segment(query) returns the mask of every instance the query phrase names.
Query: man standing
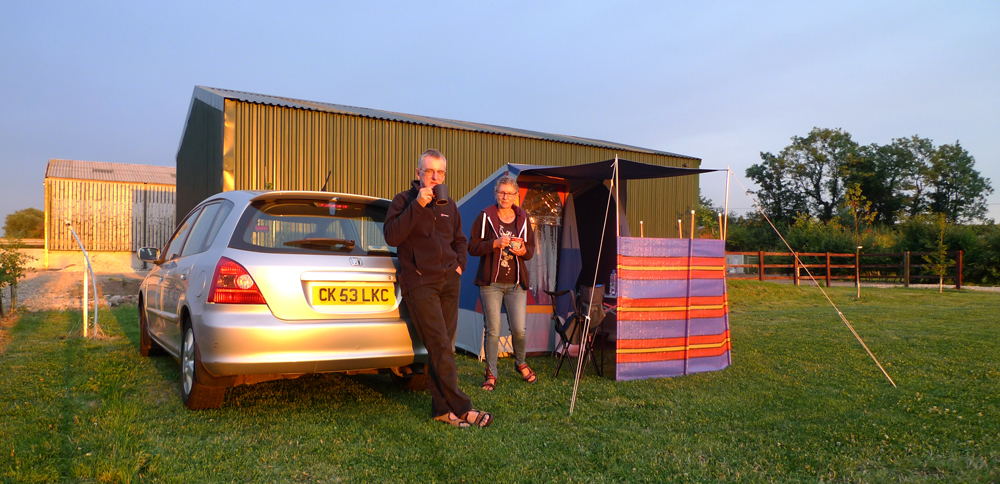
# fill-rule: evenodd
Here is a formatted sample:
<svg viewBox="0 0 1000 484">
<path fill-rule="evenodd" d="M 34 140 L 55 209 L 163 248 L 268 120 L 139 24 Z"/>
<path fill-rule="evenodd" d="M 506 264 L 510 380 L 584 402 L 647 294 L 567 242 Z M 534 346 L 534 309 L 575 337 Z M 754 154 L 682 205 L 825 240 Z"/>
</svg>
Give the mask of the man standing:
<svg viewBox="0 0 1000 484">
<path fill-rule="evenodd" d="M 434 187 L 443 184 L 446 173 L 446 159 L 438 150 L 428 150 L 420 156 L 411 188 L 395 196 L 388 210 L 383 230 L 387 243 L 397 248 L 401 269 L 399 278 L 402 292 L 417 332 L 428 352 L 429 360 L 428 370 L 431 376 L 432 414 L 433 418 L 456 427 L 466 427 L 472 424 L 485 427 L 492 423 L 492 414 L 473 410 L 469 397 L 458 388 L 453 343 L 457 328 L 458 301 L 461 276 L 467 257 L 467 240 L 463 233 L 460 216 L 455 202 L 450 198 L 434 202 Z"/>
</svg>

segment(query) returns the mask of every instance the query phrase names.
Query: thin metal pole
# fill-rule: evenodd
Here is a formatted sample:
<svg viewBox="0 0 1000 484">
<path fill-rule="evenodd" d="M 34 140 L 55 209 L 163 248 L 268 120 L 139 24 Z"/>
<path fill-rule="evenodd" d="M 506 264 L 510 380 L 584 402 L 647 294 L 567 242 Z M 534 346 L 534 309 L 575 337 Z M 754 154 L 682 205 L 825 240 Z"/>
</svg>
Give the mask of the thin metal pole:
<svg viewBox="0 0 1000 484">
<path fill-rule="evenodd" d="M 85 269 L 83 272 L 83 293 L 82 302 L 83 322 L 82 326 L 83 330 L 83 336 L 85 339 L 88 335 L 88 325 L 89 317 L 88 313 L 89 309 L 88 294 L 88 276 Z"/>
<path fill-rule="evenodd" d="M 620 210 L 619 187 L 618 159 L 617 153 L 615 156 L 615 167 L 613 173 L 613 182 L 612 180 L 615 196 L 616 220 L 616 237 L 621 237 Z M 616 241 L 616 254 L 617 252 L 617 239 Z"/>
<path fill-rule="evenodd" d="M 88 269 L 93 282 L 94 300 L 94 335 L 98 330 L 98 304 L 97 285 L 92 266 L 87 251 L 72 226 L 70 220 L 67 219 L 65 222 L 80 247 L 85 259 L 86 265 L 84 276 L 84 315 L 83 326 L 84 336 L 87 336 L 88 315 L 87 312 L 89 304 L 87 301 L 87 288 L 86 273 Z"/>
<path fill-rule="evenodd" d="M 578 359 L 569 413 L 571 417 L 575 407 L 575 403 L 580 379 L 582 375 L 585 364 L 587 353 L 587 344 L 591 322 L 590 309 L 594 303 L 594 293 L 597 291 L 593 289 L 590 292 L 590 298 L 587 307 L 587 314 L 584 315 L 584 324 L 581 336 L 582 347 Z M 604 235 L 606 228 L 608 211 L 610 208 L 611 191 L 609 189 L 609 197 L 606 206 L 606 211 L 604 217 L 604 222 L 601 233 L 601 241 L 599 245 L 597 261 L 598 266 L 600 261 L 604 243 Z M 591 287 L 596 289 L 598 267 L 595 266 Z M 617 179 L 618 171 L 617 158 L 614 165 L 613 178 Z M 597 303 L 603 305 L 603 299 Z M 592 354 L 593 349 L 589 350 Z"/>
<path fill-rule="evenodd" d="M 730 167 L 727 167 L 726 193 L 725 200 L 724 214 L 725 216 L 723 225 L 721 228 L 722 234 L 722 238 L 725 239 L 727 238 L 729 203 L 730 177 L 732 173 Z"/>
<path fill-rule="evenodd" d="M 143 217 L 141 243 L 139 248 L 147 246 L 148 202 L 149 191 L 147 182 L 143 182 Z M 147 262 L 142 260 L 143 269 L 147 269 Z"/>
</svg>

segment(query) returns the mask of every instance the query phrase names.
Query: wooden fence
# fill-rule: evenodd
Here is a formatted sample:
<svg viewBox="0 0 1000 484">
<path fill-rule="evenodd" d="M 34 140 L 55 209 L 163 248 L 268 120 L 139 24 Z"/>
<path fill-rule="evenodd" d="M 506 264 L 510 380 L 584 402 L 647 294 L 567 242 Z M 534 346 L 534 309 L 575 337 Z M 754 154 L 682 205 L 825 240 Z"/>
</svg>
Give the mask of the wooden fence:
<svg viewBox="0 0 1000 484">
<path fill-rule="evenodd" d="M 878 253 L 797 253 L 797 259 L 787 252 L 727 252 L 726 272 L 729 279 L 792 280 L 798 286 L 802 279 L 809 279 L 808 273 L 818 280 L 823 280 L 828 288 L 833 280 L 898 283 L 908 287 L 911 282 L 938 281 L 938 276 L 930 273 L 929 264 L 915 263 L 924 261 L 923 256 L 929 256 L 930 252 Z M 952 251 L 947 254 L 955 263 L 949 274 L 945 275 L 945 280 L 951 281 L 960 290 L 962 285 L 963 251 Z M 729 264 L 730 256 L 742 256 L 745 263 Z"/>
</svg>

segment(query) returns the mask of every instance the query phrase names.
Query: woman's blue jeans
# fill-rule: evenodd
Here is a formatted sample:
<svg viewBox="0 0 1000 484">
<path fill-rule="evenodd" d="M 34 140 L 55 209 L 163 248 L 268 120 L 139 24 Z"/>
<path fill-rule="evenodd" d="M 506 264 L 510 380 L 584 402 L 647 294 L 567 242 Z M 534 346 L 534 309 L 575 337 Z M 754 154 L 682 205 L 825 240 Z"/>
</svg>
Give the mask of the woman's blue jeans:
<svg viewBox="0 0 1000 484">
<path fill-rule="evenodd" d="M 498 375 L 497 364 L 501 318 L 501 304 L 505 304 L 516 365 L 525 364 L 525 337 L 526 291 L 517 284 L 495 283 L 488 286 L 480 286 L 480 295 L 483 307 L 485 319 L 485 351 L 488 370 L 494 375 Z"/>
</svg>

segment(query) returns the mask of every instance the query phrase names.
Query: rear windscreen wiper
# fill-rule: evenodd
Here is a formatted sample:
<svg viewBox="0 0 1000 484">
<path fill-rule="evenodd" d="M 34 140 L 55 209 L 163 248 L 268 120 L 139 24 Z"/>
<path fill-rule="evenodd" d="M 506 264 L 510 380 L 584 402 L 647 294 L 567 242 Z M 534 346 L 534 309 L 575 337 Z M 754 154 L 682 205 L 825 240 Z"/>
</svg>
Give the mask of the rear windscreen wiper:
<svg viewBox="0 0 1000 484">
<path fill-rule="evenodd" d="M 307 238 L 283 242 L 287 246 L 296 246 L 309 249 L 320 250 L 329 250 L 351 252 L 355 246 L 355 240 L 332 238 Z"/>
</svg>

